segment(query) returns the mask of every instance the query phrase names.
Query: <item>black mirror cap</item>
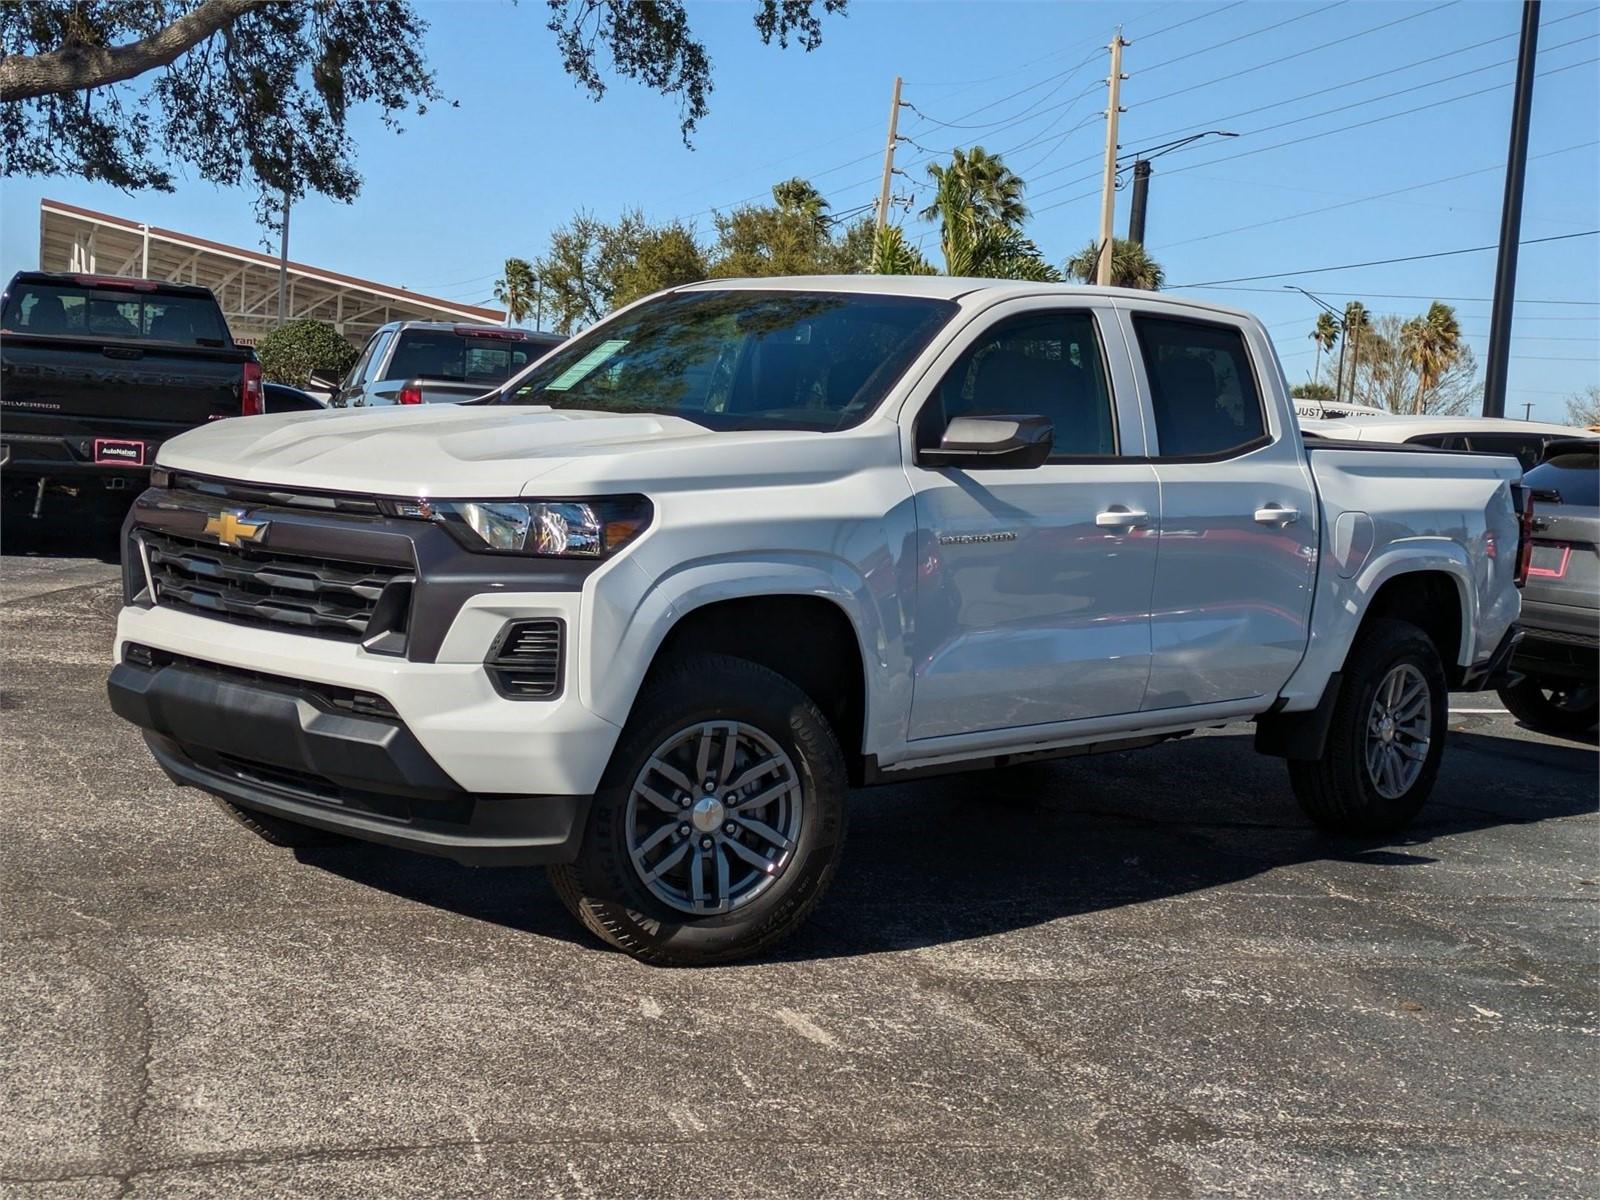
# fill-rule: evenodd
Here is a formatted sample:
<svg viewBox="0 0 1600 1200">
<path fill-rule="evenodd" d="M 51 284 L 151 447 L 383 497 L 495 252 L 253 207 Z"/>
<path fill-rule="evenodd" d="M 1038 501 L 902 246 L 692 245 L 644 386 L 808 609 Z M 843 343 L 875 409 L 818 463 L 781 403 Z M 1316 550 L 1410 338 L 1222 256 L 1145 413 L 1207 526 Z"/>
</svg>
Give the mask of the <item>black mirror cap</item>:
<svg viewBox="0 0 1600 1200">
<path fill-rule="evenodd" d="M 981 416 L 957 417 L 950 422 L 938 446 L 920 449 L 915 458 L 919 466 L 976 469 L 1032 469 L 1044 464 L 1053 449 L 1053 424 L 1048 418 L 1038 415 L 986 414 Z"/>
</svg>

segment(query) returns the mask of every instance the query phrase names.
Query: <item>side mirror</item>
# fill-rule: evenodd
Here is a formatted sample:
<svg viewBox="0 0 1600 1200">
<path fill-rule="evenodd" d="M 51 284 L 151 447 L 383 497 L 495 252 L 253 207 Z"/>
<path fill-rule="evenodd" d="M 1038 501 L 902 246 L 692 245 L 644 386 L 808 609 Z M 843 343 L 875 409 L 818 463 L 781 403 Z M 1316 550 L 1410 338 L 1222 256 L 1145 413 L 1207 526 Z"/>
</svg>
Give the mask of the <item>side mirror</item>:
<svg viewBox="0 0 1600 1200">
<path fill-rule="evenodd" d="M 1031 469 L 1041 466 L 1049 457 L 1053 444 L 1053 424 L 1048 418 L 1036 415 L 986 415 L 956 418 L 950 422 L 938 446 L 918 450 L 915 460 L 919 466 L 976 469 Z"/>
</svg>

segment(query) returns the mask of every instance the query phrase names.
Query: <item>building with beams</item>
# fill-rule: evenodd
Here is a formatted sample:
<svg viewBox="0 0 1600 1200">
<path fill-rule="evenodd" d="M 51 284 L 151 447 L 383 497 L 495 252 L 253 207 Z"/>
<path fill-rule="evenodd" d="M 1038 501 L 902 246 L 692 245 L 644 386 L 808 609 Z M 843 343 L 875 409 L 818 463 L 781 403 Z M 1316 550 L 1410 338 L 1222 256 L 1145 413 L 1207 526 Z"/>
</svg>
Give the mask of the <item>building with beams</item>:
<svg viewBox="0 0 1600 1200">
<path fill-rule="evenodd" d="M 217 295 L 235 340 L 250 345 L 279 325 L 279 259 L 266 254 L 44 198 L 40 205 L 40 269 L 46 271 L 142 277 L 207 286 Z M 360 347 L 377 327 L 392 320 L 425 320 L 497 324 L 505 322 L 505 311 L 450 301 L 292 261 L 287 264 L 286 319 L 314 319 L 330 323 L 354 344 Z"/>
</svg>

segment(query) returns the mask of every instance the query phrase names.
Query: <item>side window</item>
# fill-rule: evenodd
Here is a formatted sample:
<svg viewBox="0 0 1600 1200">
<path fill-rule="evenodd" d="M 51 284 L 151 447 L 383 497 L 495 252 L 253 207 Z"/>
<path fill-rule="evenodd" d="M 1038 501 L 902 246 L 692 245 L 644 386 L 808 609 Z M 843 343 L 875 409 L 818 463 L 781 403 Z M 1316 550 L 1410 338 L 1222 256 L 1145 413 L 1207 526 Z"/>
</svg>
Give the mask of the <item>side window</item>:
<svg viewBox="0 0 1600 1200">
<path fill-rule="evenodd" d="M 393 331 L 381 331 L 373 337 L 369 350 L 356 365 L 351 380 L 351 385 L 359 385 L 375 377 L 375 373 L 381 363 L 394 336 Z"/>
<path fill-rule="evenodd" d="M 919 446 L 936 446 L 949 422 L 956 417 L 992 414 L 1045 416 L 1053 423 L 1052 459 L 1112 456 L 1118 451 L 1111 398 L 1095 321 L 1090 313 L 1064 311 L 1033 314 L 1004 320 L 982 334 L 946 374 L 918 417 L 917 438 Z"/>
<path fill-rule="evenodd" d="M 1251 363 L 1241 331 L 1233 327 L 1152 316 L 1134 316 L 1134 326 L 1148 377 L 1160 457 L 1224 457 L 1250 449 L 1266 440 L 1265 418 Z"/>
<path fill-rule="evenodd" d="M 1467 443 L 1472 451 L 1509 455 L 1517 458 L 1525 472 L 1539 463 L 1546 440 L 1537 436 L 1517 434 L 1488 434 L 1472 433 Z"/>
</svg>

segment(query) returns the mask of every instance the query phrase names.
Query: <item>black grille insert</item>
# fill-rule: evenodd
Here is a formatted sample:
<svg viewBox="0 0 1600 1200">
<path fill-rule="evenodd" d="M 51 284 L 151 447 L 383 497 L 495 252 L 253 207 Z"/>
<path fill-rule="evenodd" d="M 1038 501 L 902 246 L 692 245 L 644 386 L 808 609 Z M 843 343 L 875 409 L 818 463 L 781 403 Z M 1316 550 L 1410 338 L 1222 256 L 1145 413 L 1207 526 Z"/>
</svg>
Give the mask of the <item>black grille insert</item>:
<svg viewBox="0 0 1600 1200">
<path fill-rule="evenodd" d="M 284 628 L 326 638 L 357 642 L 364 636 L 380 596 L 391 583 L 411 580 L 410 572 L 402 567 L 288 554 L 256 548 L 233 548 L 144 528 L 140 533 L 156 594 L 156 603 L 218 618 L 271 627 Z"/>
<path fill-rule="evenodd" d="M 552 699 L 561 693 L 564 659 L 564 624 L 559 618 L 510 622 L 502 632 L 487 664 L 490 676 L 500 694 L 510 699 Z"/>
</svg>

